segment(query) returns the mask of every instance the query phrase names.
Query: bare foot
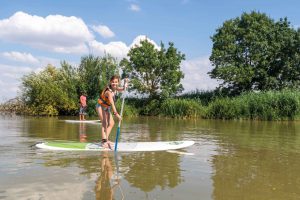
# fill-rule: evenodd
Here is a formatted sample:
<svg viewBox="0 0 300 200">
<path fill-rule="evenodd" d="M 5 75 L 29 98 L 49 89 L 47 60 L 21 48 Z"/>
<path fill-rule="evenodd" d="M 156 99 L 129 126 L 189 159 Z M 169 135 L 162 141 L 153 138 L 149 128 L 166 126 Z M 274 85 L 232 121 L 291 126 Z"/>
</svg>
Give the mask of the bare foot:
<svg viewBox="0 0 300 200">
<path fill-rule="evenodd" d="M 108 142 L 104 142 L 103 144 L 102 142 L 102 147 L 108 149 L 112 149 L 110 144 Z"/>
</svg>

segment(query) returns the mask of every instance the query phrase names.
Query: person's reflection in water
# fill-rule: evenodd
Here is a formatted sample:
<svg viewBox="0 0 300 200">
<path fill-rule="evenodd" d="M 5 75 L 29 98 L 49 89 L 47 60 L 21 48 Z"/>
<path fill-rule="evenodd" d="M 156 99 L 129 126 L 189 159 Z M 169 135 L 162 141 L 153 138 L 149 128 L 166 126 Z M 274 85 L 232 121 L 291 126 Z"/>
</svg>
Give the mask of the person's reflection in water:
<svg viewBox="0 0 300 200">
<path fill-rule="evenodd" d="M 86 130 L 86 124 L 84 123 L 80 123 L 79 128 L 79 141 L 82 142 L 87 142 L 86 137 L 87 139 Z"/>
<path fill-rule="evenodd" d="M 108 152 L 104 152 L 102 153 L 101 166 L 101 170 L 100 175 L 96 183 L 95 189 L 96 197 L 97 200 L 110 200 L 114 199 L 114 195 L 113 192 L 116 187 L 119 186 L 122 197 L 123 200 L 124 198 L 123 193 L 120 186 L 120 181 L 118 176 L 113 181 L 112 179 L 114 172 L 113 165 L 112 167 L 111 160 L 112 160 L 111 156 Z"/>
</svg>

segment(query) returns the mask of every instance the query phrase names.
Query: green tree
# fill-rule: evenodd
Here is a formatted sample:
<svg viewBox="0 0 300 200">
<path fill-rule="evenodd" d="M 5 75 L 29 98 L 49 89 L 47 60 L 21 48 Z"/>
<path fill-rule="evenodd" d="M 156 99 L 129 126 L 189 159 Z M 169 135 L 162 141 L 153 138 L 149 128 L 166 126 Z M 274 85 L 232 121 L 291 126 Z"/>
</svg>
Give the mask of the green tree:
<svg viewBox="0 0 300 200">
<path fill-rule="evenodd" d="M 169 42 L 169 46 L 166 50 L 162 42 L 159 50 L 155 48 L 155 46 L 147 40 L 141 41 L 139 47 L 137 44 L 135 47 L 131 48 L 128 54 L 129 60 L 125 58 L 121 61 L 120 65 L 122 66 L 123 72 L 125 76 L 129 76 L 132 84 L 132 89 L 137 91 L 138 93 L 143 94 L 149 95 L 150 99 L 155 99 L 168 97 L 174 95 L 183 90 L 183 86 L 180 82 L 184 75 L 180 69 L 180 65 L 181 61 L 185 59 L 185 55 L 180 52 L 175 48 L 173 43 Z"/>
<path fill-rule="evenodd" d="M 280 20 L 276 22 L 265 14 L 253 11 L 250 14 L 244 13 L 239 17 L 224 22 L 222 27 L 218 28 L 212 38 L 213 44 L 212 52 L 210 59 L 215 68 L 209 73 L 212 78 L 216 78 L 224 82 L 219 86 L 235 93 L 240 93 L 244 91 L 255 90 L 267 90 L 274 89 L 276 90 L 284 88 L 299 87 L 300 73 L 299 69 L 300 65 L 299 32 L 292 28 L 286 18 Z"/>
<path fill-rule="evenodd" d="M 115 59 L 109 55 L 107 55 L 103 57 L 96 57 L 92 55 L 90 55 L 81 58 L 81 62 L 79 66 L 78 71 L 80 79 L 79 89 L 79 93 L 82 91 L 86 91 L 87 94 L 89 99 L 95 99 L 99 97 L 99 94 L 104 86 L 109 82 L 111 76 L 115 74 L 119 74 L 119 68 L 116 59 Z"/>
<path fill-rule="evenodd" d="M 22 79 L 23 93 L 22 95 L 25 102 L 30 108 L 31 114 L 38 115 L 48 115 L 69 114 L 74 113 L 77 109 L 77 105 L 76 90 L 70 77 L 74 77 L 74 70 L 65 62 L 62 63 L 62 68 L 58 69 L 51 65 L 49 65 L 42 71 L 38 73 L 30 73 L 29 75 L 25 75 Z"/>
</svg>

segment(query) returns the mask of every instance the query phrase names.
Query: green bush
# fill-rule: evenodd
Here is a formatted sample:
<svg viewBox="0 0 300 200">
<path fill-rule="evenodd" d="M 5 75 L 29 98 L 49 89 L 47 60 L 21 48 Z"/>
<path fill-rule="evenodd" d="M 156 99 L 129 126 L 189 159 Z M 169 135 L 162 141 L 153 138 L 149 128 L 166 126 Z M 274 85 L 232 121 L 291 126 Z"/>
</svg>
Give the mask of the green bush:
<svg viewBox="0 0 300 200">
<path fill-rule="evenodd" d="M 205 116 L 208 118 L 221 119 L 234 119 L 239 117 L 240 115 L 240 108 L 236 105 L 238 105 L 238 101 L 235 101 L 229 98 L 220 98 L 222 99 L 217 99 L 211 103 L 209 105 Z"/>
</svg>

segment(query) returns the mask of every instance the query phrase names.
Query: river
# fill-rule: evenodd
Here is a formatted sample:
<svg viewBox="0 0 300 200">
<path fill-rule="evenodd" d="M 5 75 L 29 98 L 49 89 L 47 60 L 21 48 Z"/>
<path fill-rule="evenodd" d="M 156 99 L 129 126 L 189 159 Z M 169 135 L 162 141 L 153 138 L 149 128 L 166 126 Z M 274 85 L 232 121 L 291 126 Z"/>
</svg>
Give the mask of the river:
<svg viewBox="0 0 300 200">
<path fill-rule="evenodd" d="M 162 200 L 266 200 L 287 200 L 300 199 L 300 122 L 225 121 L 219 120 L 183 120 L 145 117 L 139 118 L 124 118 L 121 128 L 120 141 L 125 142 L 189 140 L 195 140 L 195 145 L 176 151 L 123 153 L 97 152 L 73 152 L 50 151 L 33 148 L 36 142 L 58 140 L 92 142 L 100 140 L 101 124 L 65 123 L 65 119 L 76 119 L 72 117 L 27 117 L 11 115 L 0 115 L 0 199 L 84 199 L 88 200 L 93 199 Z M 115 140 L 116 126 L 111 133 L 111 140 Z"/>
</svg>

